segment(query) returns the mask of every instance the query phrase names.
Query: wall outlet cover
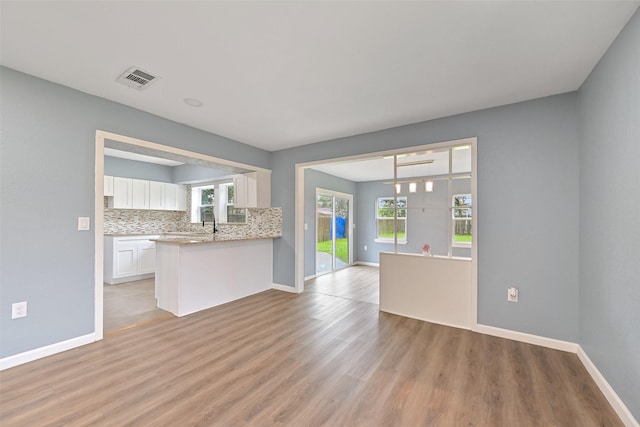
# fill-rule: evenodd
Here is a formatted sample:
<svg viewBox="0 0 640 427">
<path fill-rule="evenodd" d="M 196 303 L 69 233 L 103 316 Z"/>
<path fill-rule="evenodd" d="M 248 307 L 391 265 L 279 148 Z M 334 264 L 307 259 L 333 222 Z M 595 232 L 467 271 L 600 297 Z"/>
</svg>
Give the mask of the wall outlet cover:
<svg viewBox="0 0 640 427">
<path fill-rule="evenodd" d="M 513 287 L 509 288 L 508 287 L 507 301 L 510 302 L 518 302 L 518 295 L 519 293 L 517 288 Z"/>
<path fill-rule="evenodd" d="M 13 303 L 12 306 L 12 319 L 22 318 L 27 316 L 27 303 L 28 302 L 24 301 L 23 302 Z"/>
</svg>

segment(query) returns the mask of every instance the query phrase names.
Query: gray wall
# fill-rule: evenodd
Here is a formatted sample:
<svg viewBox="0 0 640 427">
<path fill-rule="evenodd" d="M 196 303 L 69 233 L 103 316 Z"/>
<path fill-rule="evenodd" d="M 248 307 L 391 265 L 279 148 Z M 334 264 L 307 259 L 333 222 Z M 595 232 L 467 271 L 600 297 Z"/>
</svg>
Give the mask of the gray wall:
<svg viewBox="0 0 640 427">
<path fill-rule="evenodd" d="M 630 409 L 636 419 L 640 420 L 640 260 L 640 237 L 637 220 L 640 209 L 640 52 L 640 12 L 636 12 L 579 91 L 580 129 L 581 133 L 580 162 L 580 345 Z"/>
<path fill-rule="evenodd" d="M 478 246 L 478 319 L 480 323 L 573 342 L 578 340 L 578 210 L 563 207 L 578 206 L 578 141 L 576 92 L 506 106 L 274 152 L 272 158 L 272 204 L 283 207 L 283 237 L 274 241 L 274 283 L 294 286 L 294 223 L 295 187 L 294 164 L 299 163 L 420 145 L 474 136 L 478 136 L 478 200 L 474 202 L 479 223 L 476 238 Z M 506 289 L 513 285 L 520 287 L 520 302 L 516 304 L 506 302 Z"/>
<path fill-rule="evenodd" d="M 409 208 L 407 216 L 407 244 L 398 244 L 398 251 L 406 253 L 422 253 L 423 244 L 428 243 L 435 255 L 447 255 L 448 251 L 450 212 L 449 208 L 451 204 L 448 195 L 448 188 L 447 181 L 434 181 L 434 191 L 426 194 L 423 189 L 414 193 L 408 193 L 406 184 L 402 187 L 402 191 L 398 196 L 406 196 Z M 376 234 L 376 199 L 380 197 L 393 197 L 393 186 L 380 181 L 362 182 L 357 184 L 356 218 L 358 226 L 356 236 L 357 249 L 356 254 L 359 261 L 378 263 L 380 251 L 394 251 L 394 243 L 381 243 L 375 242 Z M 460 194 L 471 193 L 470 180 L 459 180 L 453 180 L 453 194 Z M 453 248 L 453 256 L 471 257 L 471 248 Z M 366 244 L 367 250 L 363 250 Z"/>
<path fill-rule="evenodd" d="M 208 182 L 232 175 L 232 173 L 228 171 L 215 169 L 196 165 L 186 164 L 173 167 L 173 174 L 172 176 L 173 182 L 183 184 L 188 183 L 192 184 L 199 183 Z"/>
<path fill-rule="evenodd" d="M 228 171 L 210 168 L 196 165 L 188 164 L 173 166 L 168 166 L 108 156 L 104 157 L 104 171 L 105 175 L 165 182 L 180 183 L 179 184 L 209 182 L 224 177 L 228 177 L 233 174 Z"/>
<path fill-rule="evenodd" d="M 305 232 L 305 278 L 315 274 L 315 250 L 316 228 L 316 203 L 315 196 L 316 188 L 320 188 L 354 195 L 354 204 L 357 200 L 356 191 L 356 183 L 351 181 L 318 171 L 310 169 L 305 169 L 305 178 L 304 221 L 309 227 Z M 353 260 L 357 262 L 358 258 L 354 255 Z M 354 234 L 358 234 L 357 228 Z"/>
<path fill-rule="evenodd" d="M 90 216 L 94 228 L 95 132 L 99 129 L 270 169 L 270 153 L 262 150 L 180 124 L 128 107 L 1 67 L 0 72 L 0 126 L 2 133 L 0 160 L 0 190 L 2 197 L 0 208 L 0 357 L 5 357 L 94 332 L 94 232 L 77 232 L 77 216 Z M 29 316 L 11 321 L 11 303 L 27 300 Z"/>
<path fill-rule="evenodd" d="M 108 156 L 104 156 L 104 174 L 119 177 L 130 178 L 163 182 L 173 182 L 173 172 L 172 167 L 168 166 L 132 160 Z"/>
</svg>

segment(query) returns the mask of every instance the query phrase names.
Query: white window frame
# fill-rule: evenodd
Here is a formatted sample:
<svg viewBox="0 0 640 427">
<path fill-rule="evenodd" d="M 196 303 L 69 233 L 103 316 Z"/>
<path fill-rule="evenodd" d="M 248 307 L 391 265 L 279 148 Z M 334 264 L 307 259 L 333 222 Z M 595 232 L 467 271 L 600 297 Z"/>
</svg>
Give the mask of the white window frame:
<svg viewBox="0 0 640 427">
<path fill-rule="evenodd" d="M 212 206 L 215 211 L 216 203 L 216 198 L 218 191 L 215 184 L 203 184 L 201 185 L 192 185 L 191 190 L 191 222 L 194 223 L 202 222 L 201 213 L 201 208 L 204 207 Z M 212 205 L 204 205 L 200 204 L 201 198 L 201 191 L 207 189 L 214 189 L 214 201 Z"/>
<path fill-rule="evenodd" d="M 473 203 L 472 194 L 469 193 L 453 194 L 451 200 L 451 237 L 452 247 L 463 248 L 471 248 L 473 243 Z M 472 227 L 471 242 L 456 242 L 455 237 L 455 232 L 456 228 L 455 226 L 457 221 L 471 221 Z M 471 204 L 463 207 L 455 207 L 455 199 L 462 196 L 467 197 L 470 201 Z M 466 210 L 468 209 L 471 216 L 465 217 L 460 217 L 456 218 L 455 214 L 456 210 Z"/>
<path fill-rule="evenodd" d="M 227 206 L 233 206 L 233 203 L 229 204 L 228 201 L 228 187 L 233 187 L 233 181 L 225 181 L 223 182 L 212 182 L 192 185 L 191 190 L 191 223 L 201 223 L 200 208 L 206 206 L 213 206 L 214 213 L 217 223 L 227 223 Z M 205 189 L 214 189 L 214 201 L 213 205 L 200 205 L 201 195 L 201 191 Z"/>
<path fill-rule="evenodd" d="M 384 219 L 389 220 L 389 217 L 378 217 L 379 211 L 380 201 L 386 199 L 394 201 L 404 199 L 405 201 L 405 207 L 401 209 L 405 211 L 405 217 L 397 217 L 397 219 L 404 219 L 404 233 L 405 237 L 396 239 L 398 244 L 407 244 L 408 228 L 408 197 L 404 196 L 391 197 L 385 196 L 387 197 L 380 197 L 376 198 L 375 213 L 376 239 L 375 237 L 374 242 L 381 243 L 395 243 L 395 238 L 393 237 L 389 238 L 379 237 L 379 220 Z M 397 203 L 396 201 L 395 209 L 397 210 Z"/>
</svg>

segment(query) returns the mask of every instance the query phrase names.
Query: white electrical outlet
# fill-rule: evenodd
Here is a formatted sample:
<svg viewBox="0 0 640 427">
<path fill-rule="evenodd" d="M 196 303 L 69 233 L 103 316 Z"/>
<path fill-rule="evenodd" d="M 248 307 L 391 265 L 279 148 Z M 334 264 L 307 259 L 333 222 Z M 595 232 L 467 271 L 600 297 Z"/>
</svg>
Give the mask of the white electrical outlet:
<svg viewBox="0 0 640 427">
<path fill-rule="evenodd" d="M 23 302 L 13 303 L 12 306 L 12 319 L 22 318 L 27 316 L 27 303 L 28 302 L 24 301 Z"/>
<path fill-rule="evenodd" d="M 508 302 L 518 302 L 518 289 L 514 287 L 510 287 L 512 288 L 508 288 L 508 292 L 507 299 Z"/>
<path fill-rule="evenodd" d="M 368 249 L 367 245 L 364 245 L 364 250 L 367 251 Z"/>
</svg>

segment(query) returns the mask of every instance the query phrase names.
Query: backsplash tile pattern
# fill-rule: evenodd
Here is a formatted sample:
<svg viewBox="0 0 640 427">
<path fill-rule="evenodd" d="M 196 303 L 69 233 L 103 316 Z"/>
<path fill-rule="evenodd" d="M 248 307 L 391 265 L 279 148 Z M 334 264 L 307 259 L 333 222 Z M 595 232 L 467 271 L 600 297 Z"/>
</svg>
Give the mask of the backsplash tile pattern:
<svg viewBox="0 0 640 427">
<path fill-rule="evenodd" d="M 204 227 L 199 223 L 191 224 L 190 211 L 141 210 L 129 209 L 110 209 L 106 207 L 106 197 L 105 199 L 104 222 L 104 234 L 111 234 L 137 233 L 146 234 L 158 234 L 166 232 L 183 232 L 212 234 L 212 225 L 208 222 Z M 248 208 L 247 213 L 247 222 L 243 224 L 232 224 L 228 223 L 218 224 L 218 235 L 227 238 L 248 238 L 273 237 L 282 235 L 282 208 Z M 187 201 L 187 206 L 190 206 L 191 192 L 189 184 L 186 189 Z"/>
<path fill-rule="evenodd" d="M 126 209 L 104 209 L 104 234 L 129 233 L 153 234 L 163 232 L 176 231 L 182 222 L 184 217 L 184 212 L 177 211 L 144 210 Z"/>
</svg>

